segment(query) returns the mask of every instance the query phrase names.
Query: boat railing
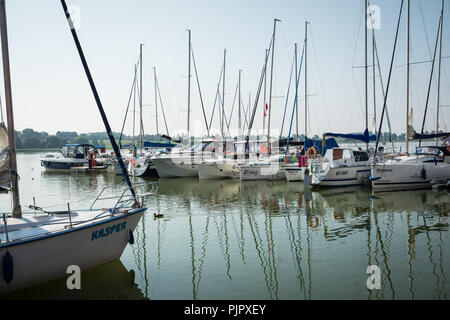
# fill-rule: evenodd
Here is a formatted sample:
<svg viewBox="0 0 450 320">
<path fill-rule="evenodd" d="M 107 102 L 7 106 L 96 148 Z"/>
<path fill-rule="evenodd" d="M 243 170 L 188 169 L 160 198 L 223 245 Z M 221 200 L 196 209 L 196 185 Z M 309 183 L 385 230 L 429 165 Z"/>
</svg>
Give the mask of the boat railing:
<svg viewBox="0 0 450 320">
<path fill-rule="evenodd" d="M 135 202 L 137 200 L 142 202 L 145 197 L 156 193 L 158 189 L 158 184 L 155 182 L 142 182 L 133 184 L 133 188 L 136 195 L 136 198 L 132 195 L 130 187 L 126 187 L 121 191 L 120 195 L 104 195 L 105 191 L 114 187 L 115 186 L 107 186 L 102 189 L 97 196 L 91 205 L 89 210 L 92 210 L 95 204 L 100 201 L 117 199 L 117 200 L 112 210 L 113 214 L 116 210 L 116 209 Z M 139 194 L 138 190 L 143 190 Z M 126 193 L 129 192 L 129 194 Z"/>
</svg>

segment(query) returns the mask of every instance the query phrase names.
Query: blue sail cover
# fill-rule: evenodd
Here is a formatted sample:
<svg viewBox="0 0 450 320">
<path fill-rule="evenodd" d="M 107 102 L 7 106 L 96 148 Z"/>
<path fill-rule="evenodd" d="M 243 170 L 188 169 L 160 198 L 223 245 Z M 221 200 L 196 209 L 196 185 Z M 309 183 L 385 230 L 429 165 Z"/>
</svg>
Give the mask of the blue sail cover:
<svg viewBox="0 0 450 320">
<path fill-rule="evenodd" d="M 346 139 L 359 140 L 364 142 L 369 143 L 369 141 L 376 141 L 376 135 L 372 134 L 369 134 L 368 130 L 367 128 L 364 132 L 364 134 L 349 134 L 331 133 L 327 133 L 324 135 L 331 137 L 342 138 Z"/>
<path fill-rule="evenodd" d="M 334 138 L 326 139 L 325 142 L 325 149 L 322 153 L 322 140 L 313 140 L 306 138 L 302 154 L 304 154 L 309 148 L 314 146 L 319 154 L 325 154 L 328 149 L 336 148 L 340 147 L 339 146 Z"/>
</svg>

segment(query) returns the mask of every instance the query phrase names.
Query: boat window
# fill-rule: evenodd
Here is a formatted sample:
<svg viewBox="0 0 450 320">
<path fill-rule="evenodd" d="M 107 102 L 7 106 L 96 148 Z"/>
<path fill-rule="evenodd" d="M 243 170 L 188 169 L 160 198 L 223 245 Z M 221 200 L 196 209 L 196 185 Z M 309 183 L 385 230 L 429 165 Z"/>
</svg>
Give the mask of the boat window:
<svg viewBox="0 0 450 320">
<path fill-rule="evenodd" d="M 343 158 L 343 149 L 333 149 L 333 160 L 339 160 Z"/>
<path fill-rule="evenodd" d="M 355 157 L 355 162 L 366 161 L 370 160 L 369 159 L 369 157 L 367 153 L 362 151 L 353 151 L 354 159 Z"/>
</svg>

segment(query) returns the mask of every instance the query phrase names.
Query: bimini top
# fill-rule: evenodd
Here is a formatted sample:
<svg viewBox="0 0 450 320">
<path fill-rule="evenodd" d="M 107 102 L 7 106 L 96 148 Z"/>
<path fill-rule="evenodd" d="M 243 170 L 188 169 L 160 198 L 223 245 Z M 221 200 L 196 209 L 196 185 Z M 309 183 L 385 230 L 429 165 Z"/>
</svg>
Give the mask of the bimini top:
<svg viewBox="0 0 450 320">
<path fill-rule="evenodd" d="M 302 153 L 303 155 L 309 148 L 313 147 L 316 148 L 317 152 L 322 155 L 325 154 L 328 149 L 336 148 L 340 147 L 339 146 L 334 138 L 326 139 L 325 142 L 325 147 L 323 151 L 322 148 L 322 140 L 313 140 L 306 138 L 304 143 L 304 147 Z"/>
<path fill-rule="evenodd" d="M 376 135 L 372 134 L 369 134 L 368 129 L 366 129 L 363 134 L 351 134 L 331 133 L 325 133 L 325 136 L 340 138 L 356 140 L 362 141 L 368 143 L 370 142 L 368 141 L 376 141 Z"/>
</svg>

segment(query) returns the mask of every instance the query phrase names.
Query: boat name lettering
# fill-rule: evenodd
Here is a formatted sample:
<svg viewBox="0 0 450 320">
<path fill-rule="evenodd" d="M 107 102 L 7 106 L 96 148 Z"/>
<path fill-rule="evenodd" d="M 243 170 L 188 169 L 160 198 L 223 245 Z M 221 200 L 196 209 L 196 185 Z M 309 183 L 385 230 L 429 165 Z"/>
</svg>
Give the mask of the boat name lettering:
<svg viewBox="0 0 450 320">
<path fill-rule="evenodd" d="M 349 174 L 348 173 L 348 171 L 338 171 L 337 170 L 336 175 L 340 176 Z"/>
<path fill-rule="evenodd" d="M 126 227 L 126 221 L 125 221 L 115 225 L 106 228 L 102 228 L 98 230 L 96 230 L 92 232 L 91 241 L 104 237 L 111 235 L 114 232 L 119 232 L 125 229 Z"/>
</svg>

